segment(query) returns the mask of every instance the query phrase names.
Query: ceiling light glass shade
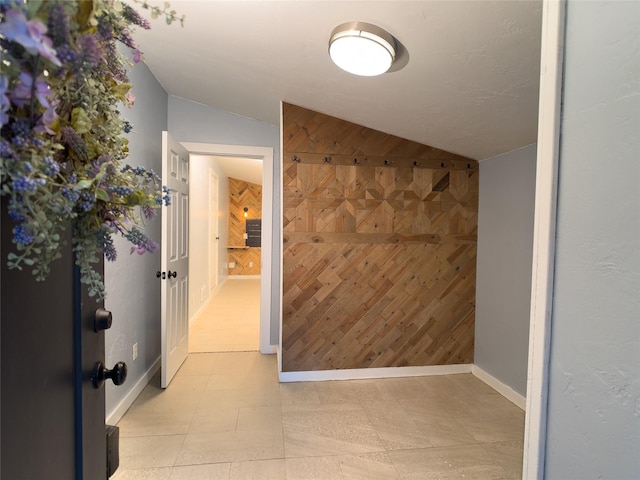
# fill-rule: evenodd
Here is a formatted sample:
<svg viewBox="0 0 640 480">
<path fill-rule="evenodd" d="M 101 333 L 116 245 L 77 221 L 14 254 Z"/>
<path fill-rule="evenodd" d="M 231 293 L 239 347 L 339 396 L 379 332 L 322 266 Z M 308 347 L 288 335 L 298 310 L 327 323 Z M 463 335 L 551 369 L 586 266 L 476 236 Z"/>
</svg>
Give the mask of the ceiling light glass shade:
<svg viewBox="0 0 640 480">
<path fill-rule="evenodd" d="M 390 34 L 379 27 L 363 22 L 347 22 L 336 27 L 332 32 L 329 43 L 329 53 L 332 60 L 338 67 L 352 74 L 363 76 L 374 76 L 382 74 L 389 70 L 396 56 L 396 41 Z"/>
</svg>

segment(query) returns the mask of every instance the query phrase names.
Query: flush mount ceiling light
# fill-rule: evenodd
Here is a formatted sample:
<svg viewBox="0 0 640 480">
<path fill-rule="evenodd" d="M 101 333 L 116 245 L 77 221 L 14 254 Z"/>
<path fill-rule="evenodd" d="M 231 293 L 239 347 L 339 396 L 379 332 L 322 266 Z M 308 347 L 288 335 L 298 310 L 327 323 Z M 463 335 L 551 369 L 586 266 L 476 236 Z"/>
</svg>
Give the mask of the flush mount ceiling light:
<svg viewBox="0 0 640 480">
<path fill-rule="evenodd" d="M 387 72 L 395 60 L 396 54 L 396 42 L 393 36 L 381 28 L 377 26 L 363 22 L 354 21 L 341 24 L 334 29 L 329 40 L 329 53 L 332 60 L 338 67 L 352 74 L 364 76 L 375 76 Z"/>
</svg>

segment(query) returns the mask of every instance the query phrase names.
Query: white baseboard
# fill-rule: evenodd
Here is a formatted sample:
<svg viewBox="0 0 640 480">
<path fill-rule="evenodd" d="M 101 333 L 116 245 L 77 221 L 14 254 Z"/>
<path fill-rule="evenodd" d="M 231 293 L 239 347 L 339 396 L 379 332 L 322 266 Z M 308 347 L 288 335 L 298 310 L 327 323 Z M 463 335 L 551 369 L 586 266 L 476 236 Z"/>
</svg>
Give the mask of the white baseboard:
<svg viewBox="0 0 640 480">
<path fill-rule="evenodd" d="M 161 365 L 160 358 L 158 358 L 131 389 L 112 411 L 107 414 L 106 419 L 106 424 L 111 425 L 116 425 L 122 418 L 133 403 L 150 381 L 155 374 L 155 373 L 159 371 Z"/>
<path fill-rule="evenodd" d="M 255 279 L 260 279 L 262 275 L 229 275 L 226 279 L 232 280 L 236 280 Z"/>
<path fill-rule="evenodd" d="M 526 398 L 514 390 L 509 386 L 505 384 L 481 368 L 474 364 L 472 367 L 471 373 L 479 379 L 488 385 L 523 410 L 526 408 Z"/>
<path fill-rule="evenodd" d="M 209 297 L 199 308 L 195 313 L 195 314 L 190 317 L 189 322 L 189 327 L 190 327 L 198 320 L 200 316 L 205 310 L 208 307 L 216 293 L 219 288 L 219 286 L 212 291 L 212 292 Z"/>
<path fill-rule="evenodd" d="M 279 382 L 327 381 L 336 380 L 346 380 L 367 379 L 439 375 L 467 373 L 471 373 L 472 369 L 472 364 L 461 364 L 457 365 L 425 366 L 391 367 L 332 370 L 312 371 L 288 372 L 279 372 Z"/>
<path fill-rule="evenodd" d="M 269 345 L 263 348 L 261 345 L 260 352 L 262 354 L 276 354 L 278 350 L 278 345 Z"/>
</svg>

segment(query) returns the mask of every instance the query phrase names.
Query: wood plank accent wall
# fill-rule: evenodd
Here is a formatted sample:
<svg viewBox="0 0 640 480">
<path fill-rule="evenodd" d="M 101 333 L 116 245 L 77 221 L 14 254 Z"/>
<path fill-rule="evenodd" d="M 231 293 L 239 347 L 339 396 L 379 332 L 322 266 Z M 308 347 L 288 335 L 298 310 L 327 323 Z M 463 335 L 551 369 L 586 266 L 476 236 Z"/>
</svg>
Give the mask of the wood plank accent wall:
<svg viewBox="0 0 640 480">
<path fill-rule="evenodd" d="M 248 219 L 260 218 L 262 214 L 262 186 L 229 177 L 229 246 L 245 246 L 244 236 L 246 224 L 244 214 L 244 206 L 249 208 Z M 235 262 L 235 267 L 229 269 L 229 275 L 260 275 L 261 253 L 261 247 L 250 247 L 245 249 L 228 249 L 228 262 Z"/>
<path fill-rule="evenodd" d="M 381 367 L 438 365 L 473 363 L 478 192 L 478 165 L 476 161 L 289 104 L 283 105 L 283 306 L 282 353 L 283 371 L 303 371 Z"/>
</svg>

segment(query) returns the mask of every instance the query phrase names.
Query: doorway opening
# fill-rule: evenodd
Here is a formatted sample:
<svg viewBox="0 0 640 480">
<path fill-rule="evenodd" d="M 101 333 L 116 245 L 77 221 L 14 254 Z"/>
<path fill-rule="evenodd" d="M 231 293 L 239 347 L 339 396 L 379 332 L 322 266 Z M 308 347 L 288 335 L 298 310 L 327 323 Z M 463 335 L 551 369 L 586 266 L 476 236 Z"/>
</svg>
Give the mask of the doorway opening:
<svg viewBox="0 0 640 480">
<path fill-rule="evenodd" d="M 191 287 L 189 307 L 190 329 L 195 334 L 190 342 L 190 352 L 219 351 L 258 350 L 262 353 L 275 353 L 275 348 L 270 341 L 272 249 L 273 197 L 273 149 L 269 147 L 258 147 L 210 144 L 182 143 L 190 153 L 192 168 L 190 223 L 192 241 L 190 247 L 194 267 L 190 272 Z M 240 208 L 232 198 L 230 185 L 238 177 L 246 177 L 247 184 L 256 185 L 261 189 L 261 203 L 253 203 L 247 212 Z M 260 249 L 246 246 L 245 237 L 235 238 L 231 226 L 239 215 L 244 235 L 244 224 L 249 217 L 262 220 L 262 229 L 259 235 Z M 261 251 L 253 260 L 249 258 L 243 276 L 237 267 L 231 254 L 236 248 L 246 250 L 249 256 Z M 203 325 L 201 320 L 212 315 L 216 321 Z M 199 334 L 210 338 L 197 338 Z"/>
</svg>

